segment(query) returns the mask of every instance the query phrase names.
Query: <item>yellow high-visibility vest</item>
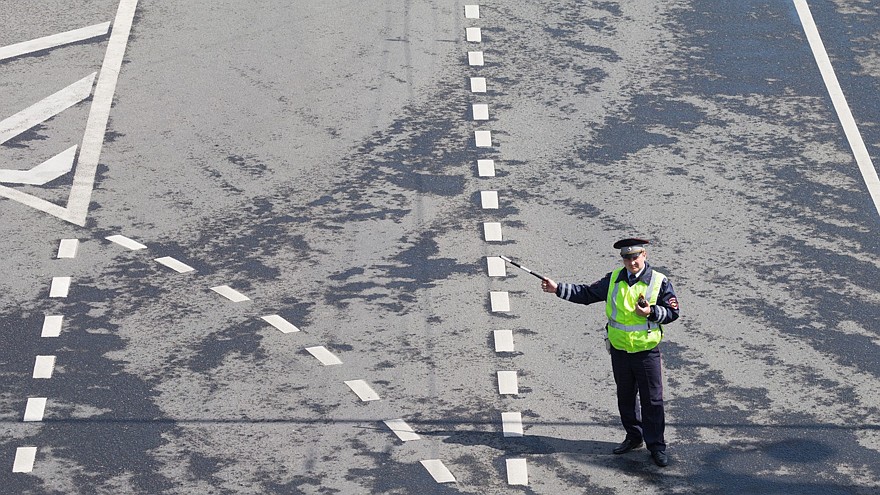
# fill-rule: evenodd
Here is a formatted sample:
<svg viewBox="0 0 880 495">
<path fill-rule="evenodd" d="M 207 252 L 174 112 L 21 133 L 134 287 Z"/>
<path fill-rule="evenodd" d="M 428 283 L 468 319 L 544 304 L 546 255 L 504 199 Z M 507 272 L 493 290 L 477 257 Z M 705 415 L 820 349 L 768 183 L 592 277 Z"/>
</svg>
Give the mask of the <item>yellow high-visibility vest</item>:
<svg viewBox="0 0 880 495">
<path fill-rule="evenodd" d="M 647 320 L 647 318 L 636 314 L 635 310 L 640 295 L 644 295 L 650 305 L 656 305 L 662 282 L 666 279 L 665 275 L 657 271 L 653 271 L 650 286 L 640 280 L 630 288 L 625 278 L 617 283 L 618 277 L 623 267 L 612 271 L 606 300 L 607 336 L 612 346 L 617 349 L 629 352 L 636 352 L 649 350 L 657 346 L 662 339 L 662 327 L 659 323 Z"/>
</svg>

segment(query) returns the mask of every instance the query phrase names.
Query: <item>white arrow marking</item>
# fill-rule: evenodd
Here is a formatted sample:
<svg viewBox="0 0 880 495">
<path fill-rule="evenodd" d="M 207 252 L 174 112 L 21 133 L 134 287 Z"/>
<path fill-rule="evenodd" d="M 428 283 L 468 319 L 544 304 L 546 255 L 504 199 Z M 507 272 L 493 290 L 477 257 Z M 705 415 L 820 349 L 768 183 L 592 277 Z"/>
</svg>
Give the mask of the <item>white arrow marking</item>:
<svg viewBox="0 0 880 495">
<path fill-rule="evenodd" d="M 38 185 L 43 185 L 68 173 L 72 170 L 75 156 L 78 145 L 73 146 L 38 165 L 28 170 L 14 170 L 0 169 L 0 182 L 7 183 Z"/>
<path fill-rule="evenodd" d="M 0 60 L 12 58 L 31 53 L 81 41 L 105 35 L 108 31 L 111 23 L 107 22 L 78 29 L 39 38 L 32 40 L 19 43 L 0 48 Z"/>
<path fill-rule="evenodd" d="M 0 144 L 4 143 L 10 139 L 26 131 L 91 96 L 92 89 L 97 73 L 93 73 L 84 78 L 49 96 L 12 116 L 5 119 L 0 123 Z"/>
</svg>

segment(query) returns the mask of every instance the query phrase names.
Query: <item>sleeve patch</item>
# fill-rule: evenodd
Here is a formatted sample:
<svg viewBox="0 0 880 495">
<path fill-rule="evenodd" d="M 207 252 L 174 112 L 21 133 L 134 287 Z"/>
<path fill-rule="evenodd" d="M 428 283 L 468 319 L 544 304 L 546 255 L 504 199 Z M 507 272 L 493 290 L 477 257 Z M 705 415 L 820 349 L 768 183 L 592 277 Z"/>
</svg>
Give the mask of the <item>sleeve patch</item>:
<svg viewBox="0 0 880 495">
<path fill-rule="evenodd" d="M 679 309 L 679 305 L 676 297 L 671 297 L 669 300 L 669 304 L 672 309 L 677 310 Z"/>
</svg>

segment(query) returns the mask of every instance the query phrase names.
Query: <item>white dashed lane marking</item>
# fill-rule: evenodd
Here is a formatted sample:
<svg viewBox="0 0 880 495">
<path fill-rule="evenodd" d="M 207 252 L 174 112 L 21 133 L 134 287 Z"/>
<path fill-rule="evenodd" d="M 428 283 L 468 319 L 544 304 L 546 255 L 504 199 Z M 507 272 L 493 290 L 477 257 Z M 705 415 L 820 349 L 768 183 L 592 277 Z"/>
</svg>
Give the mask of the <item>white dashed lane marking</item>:
<svg viewBox="0 0 880 495">
<path fill-rule="evenodd" d="M 482 42 L 481 33 L 481 29 L 478 27 L 467 27 L 466 30 L 466 38 L 468 42 Z"/>
<path fill-rule="evenodd" d="M 38 379 L 48 379 L 52 377 L 53 372 L 56 359 L 56 356 L 37 355 L 35 359 L 35 363 L 33 373 L 33 378 Z"/>
<path fill-rule="evenodd" d="M 499 207 L 498 195 L 497 191 L 481 191 L 481 204 L 483 209 L 498 209 Z"/>
<path fill-rule="evenodd" d="M 122 235 L 113 235 L 106 237 L 106 239 L 130 250 L 140 250 L 145 249 L 148 247 L 142 244 L 127 237 Z"/>
<path fill-rule="evenodd" d="M 480 18 L 480 12 L 479 5 L 465 5 L 465 17 L 471 19 L 476 19 Z"/>
<path fill-rule="evenodd" d="M 342 364 L 342 361 L 327 349 L 322 346 L 317 346 L 313 347 L 306 348 L 307 353 L 308 352 L 317 359 L 325 366 L 334 365 L 338 365 Z"/>
<path fill-rule="evenodd" d="M 490 307 L 492 312 L 506 312 L 510 311 L 509 294 L 505 291 L 490 291 Z"/>
<path fill-rule="evenodd" d="M 32 472 L 37 450 L 37 447 L 20 447 L 17 448 L 12 470 L 13 473 L 25 473 Z"/>
<path fill-rule="evenodd" d="M 473 120 L 477 121 L 481 121 L 488 120 L 489 118 L 488 104 L 472 104 L 472 110 Z"/>
<path fill-rule="evenodd" d="M 51 298 L 65 298 L 68 296 L 69 290 L 71 283 L 71 277 L 54 277 L 51 284 L 49 296 Z"/>
<path fill-rule="evenodd" d="M 514 352 L 514 343 L 512 330 L 495 330 L 493 333 L 494 337 L 495 349 L 496 352 Z"/>
<path fill-rule="evenodd" d="M 431 460 L 426 460 L 420 461 L 421 463 L 437 483 L 442 483 L 455 482 L 456 479 L 440 459 L 433 459 Z"/>
<path fill-rule="evenodd" d="M 211 290 L 233 302 L 241 302 L 250 300 L 250 298 L 241 293 L 227 285 L 212 287 Z"/>
<path fill-rule="evenodd" d="M 110 22 L 103 23 L 69 31 L 14 44 L 0 48 L 0 60 L 11 58 L 82 41 L 101 36 L 106 35 L 110 26 Z"/>
<path fill-rule="evenodd" d="M 523 437 L 523 430 L 521 414 L 520 412 L 502 412 L 502 419 L 503 437 Z"/>
<path fill-rule="evenodd" d="M 299 332 L 301 330 L 289 322 L 279 315 L 275 315 L 270 315 L 260 317 L 262 319 L 283 333 Z"/>
<path fill-rule="evenodd" d="M 526 459 L 522 458 L 506 459 L 508 485 L 528 485 L 528 476 Z"/>
<path fill-rule="evenodd" d="M 78 250 L 79 240 L 77 239 L 62 239 L 59 244 L 59 248 L 57 254 L 57 259 L 70 259 L 75 258 Z"/>
<path fill-rule="evenodd" d="M 47 398 L 29 398 L 26 405 L 23 421 L 28 422 L 39 422 L 43 420 L 45 408 L 47 402 Z"/>
<path fill-rule="evenodd" d="M 351 380 L 343 382 L 363 401 L 372 401 L 380 399 L 379 395 L 363 380 Z"/>
<path fill-rule="evenodd" d="M 160 258 L 156 258 L 155 261 L 179 273 L 186 273 L 191 272 L 196 270 L 188 265 L 172 257 L 162 257 Z"/>
<path fill-rule="evenodd" d="M 403 419 L 384 420 L 384 422 L 389 429 L 403 442 L 417 440 L 421 438 Z"/>
<path fill-rule="evenodd" d="M 475 145 L 478 147 L 492 147 L 491 131 L 474 131 Z"/>
<path fill-rule="evenodd" d="M 488 276 L 493 277 L 502 277 L 506 276 L 506 265 L 504 261 L 499 257 L 487 257 L 487 270 Z"/>
<path fill-rule="evenodd" d="M 490 242 L 497 241 L 499 242 L 503 240 L 502 236 L 501 225 L 499 222 L 484 222 L 484 232 L 485 240 Z"/>
<path fill-rule="evenodd" d="M 63 323 L 63 315 L 45 315 L 41 335 L 41 337 L 59 337 Z"/>
<path fill-rule="evenodd" d="M 495 169 L 494 160 L 488 159 L 482 159 L 477 160 L 478 172 L 479 177 L 495 177 Z"/>
<path fill-rule="evenodd" d="M 517 371 L 498 371 L 497 374 L 499 394 L 504 395 L 518 395 L 518 382 Z"/>
<path fill-rule="evenodd" d="M 484 62 L 483 51 L 472 51 L 468 53 L 468 61 L 469 65 L 474 66 L 483 66 Z"/>
<path fill-rule="evenodd" d="M 478 93 L 485 93 L 487 90 L 486 79 L 483 77 L 471 77 L 470 82 L 471 92 Z"/>
</svg>

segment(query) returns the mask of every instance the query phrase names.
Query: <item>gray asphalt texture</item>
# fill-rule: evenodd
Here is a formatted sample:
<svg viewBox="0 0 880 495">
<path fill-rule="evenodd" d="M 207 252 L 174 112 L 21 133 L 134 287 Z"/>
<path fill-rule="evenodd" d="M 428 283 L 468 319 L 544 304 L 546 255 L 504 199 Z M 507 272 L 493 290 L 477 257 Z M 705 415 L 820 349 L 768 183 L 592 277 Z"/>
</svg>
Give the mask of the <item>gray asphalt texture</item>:
<svg viewBox="0 0 880 495">
<path fill-rule="evenodd" d="M 880 279 L 878 218 L 790 1 L 493 1 L 480 5 L 481 19 L 464 19 L 464 2 L 140 1 L 122 67 L 86 227 L 79 227 L 8 199 L 0 199 L 0 333 L 0 492 L 25 494 L 214 493 L 872 494 L 880 492 Z M 682 319 L 668 326 L 663 346 L 670 467 L 656 468 L 644 449 L 617 457 L 609 452 L 622 439 L 608 358 L 602 346 L 603 306 L 576 306 L 541 292 L 536 279 L 509 266 L 506 278 L 487 277 L 484 257 L 503 254 L 559 281 L 592 283 L 620 263 L 610 244 L 635 234 L 653 241 L 648 260 L 670 277 L 681 300 Z M 810 0 L 814 17 L 871 157 L 880 161 L 880 5 L 869 2 Z M 100 68 L 107 37 L 0 62 L 2 119 Z M 30 2 L 27 11 L 4 2 L 0 46 L 113 19 L 116 2 Z M 0 146 L 3 168 L 28 168 L 81 138 L 89 108 L 88 100 Z M 71 184 L 69 174 L 45 186 L 15 186 L 24 192 L 63 204 Z M 529 486 L 507 486 L 505 459 L 528 460 Z M 38 446 L 32 473 L 10 473 L 17 446 Z M 395 417 L 406 420 L 423 438 L 403 444 L 381 422 Z M 522 411 L 525 437 L 503 438 L 500 412 Z M 441 458 L 458 482 L 438 485 L 418 461 Z M 498 370 L 518 370 L 520 395 L 499 396 L 495 377 Z M 27 397 L 48 397 L 44 422 L 22 423 Z M 35 355 L 58 356 L 52 379 L 31 379 Z M 382 400 L 362 403 L 342 382 L 366 379 Z M 66 315 L 60 338 L 40 338 L 44 313 Z M 516 353 L 494 353 L 492 331 L 513 329 Z M 344 362 L 326 368 L 303 349 L 323 344 Z M 73 276 L 69 298 L 48 299 L 52 276 Z M 82 239 L 76 260 L 53 259 L 61 238 Z M 303 331 L 284 335 L 258 318 L 279 313 Z M 226 283 L 254 299 L 231 304 L 208 289 Z M 509 291 L 511 312 L 491 313 L 488 292 Z M 197 269 L 180 275 L 152 261 L 170 255 Z M 482 222 L 501 221 L 504 242 L 484 242 Z M 103 238 L 121 233 L 149 246 L 131 252 Z M 500 209 L 480 210 L 481 190 L 499 190 Z M 476 159 L 494 158 L 498 176 L 478 177 Z M 489 103 L 490 122 L 472 122 L 471 103 Z M 473 130 L 492 130 L 493 148 L 475 148 Z M 487 77 L 488 93 L 471 94 L 468 77 Z M 486 66 L 468 67 L 467 51 L 484 50 Z M 482 27 L 482 44 L 465 42 L 468 26 Z"/>
</svg>

